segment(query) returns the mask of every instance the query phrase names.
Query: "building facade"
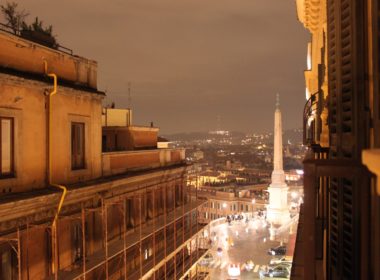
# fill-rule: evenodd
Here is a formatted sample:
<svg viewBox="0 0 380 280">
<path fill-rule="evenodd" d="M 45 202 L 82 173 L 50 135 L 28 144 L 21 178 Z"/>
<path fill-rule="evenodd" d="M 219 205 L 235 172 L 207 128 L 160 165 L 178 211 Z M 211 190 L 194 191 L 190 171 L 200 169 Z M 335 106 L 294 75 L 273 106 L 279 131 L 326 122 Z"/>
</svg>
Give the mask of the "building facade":
<svg viewBox="0 0 380 280">
<path fill-rule="evenodd" d="M 292 279 L 380 279 L 380 193 L 379 189 L 380 143 L 379 43 L 379 16 L 380 2 L 375 0 L 297 0 L 298 18 L 312 34 L 312 41 L 309 45 L 308 69 L 305 73 L 307 92 L 316 94 L 308 95 L 304 113 L 305 144 L 309 146 L 309 152 L 304 162 L 304 202 L 300 215 L 292 273 Z"/>
<path fill-rule="evenodd" d="M 132 125 L 131 110 L 102 109 L 103 93 L 97 90 L 97 62 L 57 50 L 45 47 L 4 31 L 0 31 L 0 226 L 0 279 L 163 279 L 204 279 L 208 276 L 197 271 L 196 262 L 208 249 L 199 245 L 203 227 L 198 221 L 197 210 L 204 202 L 196 199 L 195 191 L 186 185 L 187 166 L 183 149 L 157 149 L 157 138 L 158 128 Z"/>
<path fill-rule="evenodd" d="M 228 216 L 246 213 L 250 216 L 259 210 L 265 210 L 265 207 L 268 202 L 265 190 L 268 185 L 261 185 L 254 187 L 256 194 L 247 189 L 242 189 L 238 191 L 233 190 L 229 191 L 217 190 L 213 187 L 206 187 L 198 188 L 197 193 L 197 197 L 201 199 L 206 199 L 207 203 L 203 204 L 199 209 L 199 221 L 202 223 L 207 224 L 216 219 Z"/>
</svg>

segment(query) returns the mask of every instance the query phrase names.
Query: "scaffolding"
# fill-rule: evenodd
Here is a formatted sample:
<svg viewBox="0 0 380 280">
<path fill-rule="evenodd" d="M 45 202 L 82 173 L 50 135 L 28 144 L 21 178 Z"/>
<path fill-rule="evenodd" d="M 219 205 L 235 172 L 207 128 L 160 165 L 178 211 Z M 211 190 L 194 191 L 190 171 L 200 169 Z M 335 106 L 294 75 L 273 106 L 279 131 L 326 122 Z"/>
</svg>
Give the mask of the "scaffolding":
<svg viewBox="0 0 380 280">
<path fill-rule="evenodd" d="M 205 202 L 196 200 L 196 188 L 184 186 L 176 180 L 170 184 L 166 182 L 129 193 L 110 198 L 101 198 L 98 207 L 87 207 L 83 201 L 80 205 L 80 210 L 72 214 L 60 215 L 55 228 L 46 223 L 37 225 L 27 224 L 25 231 L 17 230 L 17 238 L 0 238 L 0 241 L 4 241 L 10 244 L 17 255 L 18 279 L 29 279 L 29 264 L 20 265 L 23 258 L 28 262 L 28 257 L 21 258 L 32 242 L 33 236 L 39 232 L 30 233 L 31 227 L 41 227 L 47 230 L 51 239 L 50 255 L 51 259 L 47 265 L 51 267 L 48 279 L 112 279 L 116 272 L 119 279 L 131 280 L 138 279 L 181 279 L 206 251 L 208 248 L 201 248 L 199 238 L 204 225 L 199 225 L 197 209 Z M 61 245 L 62 239 L 67 232 L 62 232 L 62 226 L 69 227 L 71 232 L 74 228 L 74 236 L 71 240 L 81 244 L 71 245 L 71 264 L 67 265 L 68 261 L 62 262 L 62 251 L 66 244 Z M 137 206 L 132 229 L 128 225 L 126 216 L 128 212 L 127 199 L 131 200 L 133 209 Z M 89 232 L 88 225 L 92 220 L 91 229 L 93 238 L 98 230 L 102 235 L 101 246 L 92 239 L 88 240 Z M 121 232 L 115 235 L 115 223 L 121 228 Z M 101 229 L 96 229 L 95 224 L 101 219 Z M 22 272 L 23 268 L 28 271 L 23 278 Z M 117 218 L 113 217 L 114 211 L 118 212 Z M 26 238 L 26 242 L 21 243 L 21 238 Z M 22 244 L 26 244 L 26 250 L 22 248 Z M 191 279 L 191 271 L 188 279 Z"/>
<path fill-rule="evenodd" d="M 16 255 L 17 257 L 17 267 L 18 279 L 22 279 L 21 268 L 21 243 L 20 232 L 20 228 L 17 228 L 16 238 L 14 238 L 0 237 L 0 242 L 3 243 L 8 243 Z"/>
</svg>

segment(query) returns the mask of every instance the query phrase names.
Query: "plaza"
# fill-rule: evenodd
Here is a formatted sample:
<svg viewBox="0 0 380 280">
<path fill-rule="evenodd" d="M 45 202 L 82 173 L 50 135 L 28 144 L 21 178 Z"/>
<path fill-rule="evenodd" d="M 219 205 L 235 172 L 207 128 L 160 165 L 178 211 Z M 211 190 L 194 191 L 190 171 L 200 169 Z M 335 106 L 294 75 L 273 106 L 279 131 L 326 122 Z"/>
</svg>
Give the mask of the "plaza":
<svg viewBox="0 0 380 280">
<path fill-rule="evenodd" d="M 259 271 L 265 269 L 273 257 L 267 253 L 270 248 L 280 245 L 287 245 L 287 255 L 292 256 L 293 252 L 292 243 L 288 241 L 294 236 L 296 227 L 298 222 L 298 215 L 292 218 L 289 223 L 278 229 L 275 236 L 271 238 L 269 228 L 269 224 L 264 217 L 260 217 L 257 215 L 243 214 L 244 218 L 239 220 L 234 220 L 228 223 L 226 218 L 217 219 L 209 228 L 209 238 L 211 241 L 211 248 L 205 258 L 200 261 L 200 268 L 208 271 L 211 279 L 238 279 L 242 280 L 249 279 L 259 279 Z M 231 276 L 231 268 L 240 267 L 240 276 Z"/>
</svg>

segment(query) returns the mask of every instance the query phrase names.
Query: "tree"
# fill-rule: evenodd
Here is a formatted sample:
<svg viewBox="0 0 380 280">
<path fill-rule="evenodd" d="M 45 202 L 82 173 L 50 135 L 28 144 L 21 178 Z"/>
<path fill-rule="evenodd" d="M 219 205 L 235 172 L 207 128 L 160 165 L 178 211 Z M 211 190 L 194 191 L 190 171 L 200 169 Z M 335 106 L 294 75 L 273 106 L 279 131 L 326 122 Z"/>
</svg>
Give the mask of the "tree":
<svg viewBox="0 0 380 280">
<path fill-rule="evenodd" d="M 52 34 L 53 30 L 52 26 L 45 27 L 43 26 L 43 22 L 36 17 L 34 22 L 33 23 L 29 25 L 24 22 L 23 21 L 21 32 L 21 36 L 25 38 L 41 44 L 52 48 L 56 48 L 57 44 L 55 36 Z"/>
<path fill-rule="evenodd" d="M 6 25 L 10 27 L 15 35 L 16 34 L 18 33 L 22 24 L 24 24 L 24 22 L 25 18 L 30 14 L 25 11 L 26 10 L 18 11 L 17 6 L 18 8 L 18 4 L 14 2 L 8 2 L 4 5 L 1 5 L 0 8 L 1 8 L 1 12 L 3 15 L 6 21 Z"/>
<path fill-rule="evenodd" d="M 36 17 L 34 22 L 30 25 L 29 25 L 24 22 L 22 24 L 22 30 L 26 30 L 33 31 L 45 34 L 49 36 L 54 37 L 52 33 L 53 30 L 52 25 L 47 26 L 49 27 L 44 27 L 43 25 L 43 21 L 39 20 L 38 17 Z"/>
</svg>

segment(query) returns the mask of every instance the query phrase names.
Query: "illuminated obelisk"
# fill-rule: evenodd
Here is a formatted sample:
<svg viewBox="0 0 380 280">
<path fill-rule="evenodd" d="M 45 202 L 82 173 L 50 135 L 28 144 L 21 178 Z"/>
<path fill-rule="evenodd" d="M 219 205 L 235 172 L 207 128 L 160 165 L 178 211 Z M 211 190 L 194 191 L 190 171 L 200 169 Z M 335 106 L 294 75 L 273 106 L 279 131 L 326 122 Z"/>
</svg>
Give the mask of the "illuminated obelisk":
<svg viewBox="0 0 380 280">
<path fill-rule="evenodd" d="M 271 178 L 271 183 L 268 189 L 269 195 L 269 204 L 267 207 L 267 220 L 272 224 L 276 225 L 280 225 L 289 220 L 289 216 L 290 217 L 287 199 L 288 195 L 288 187 L 285 181 L 285 175 L 283 169 L 283 158 L 282 135 L 282 120 L 280 108 L 279 94 L 277 94 L 276 99 L 276 106 L 274 122 L 274 157 L 273 161 L 274 167 Z"/>
</svg>

